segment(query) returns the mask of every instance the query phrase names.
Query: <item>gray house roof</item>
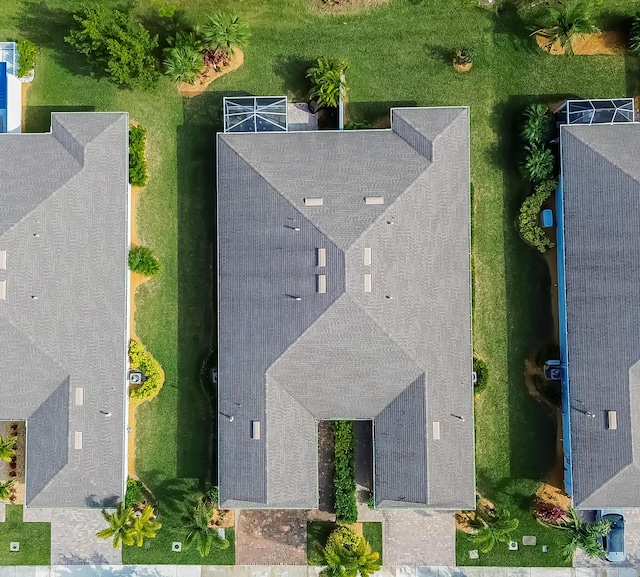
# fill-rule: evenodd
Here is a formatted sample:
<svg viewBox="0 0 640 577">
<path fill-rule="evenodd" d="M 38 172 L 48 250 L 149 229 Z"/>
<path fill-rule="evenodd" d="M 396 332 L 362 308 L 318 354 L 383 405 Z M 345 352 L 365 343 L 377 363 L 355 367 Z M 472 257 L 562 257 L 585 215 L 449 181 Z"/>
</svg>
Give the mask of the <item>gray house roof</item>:
<svg viewBox="0 0 640 577">
<path fill-rule="evenodd" d="M 319 419 L 371 419 L 374 423 L 375 499 L 380 506 L 409 506 L 454 509 L 475 507 L 469 253 L 469 121 L 467 108 L 393 109 L 391 130 L 218 135 L 219 407 L 219 466 L 220 502 L 226 507 L 315 508 L 318 502 L 317 425 Z M 260 423 L 260 439 L 251 438 L 255 421 Z M 364 201 L 375 196 L 379 204 Z"/>
<path fill-rule="evenodd" d="M 566 284 L 567 366 L 570 406 L 573 497 L 575 505 L 582 508 L 640 507 L 640 268 L 640 124 L 616 124 L 612 125 L 574 125 L 561 128 L 564 234 L 564 264 Z M 617 429 L 608 429 L 607 411 L 617 411 Z"/>
<path fill-rule="evenodd" d="M 124 441 L 128 328 L 128 286 L 127 253 L 129 240 L 128 209 L 128 115 L 119 113 L 53 113 L 51 134 L 0 135 L 0 263 L 6 260 L 6 267 L 0 267 L 0 328 L 2 359 L 0 363 L 0 421 L 25 420 L 27 432 L 26 461 L 26 504 L 33 507 L 85 507 L 111 504 L 123 495 L 125 466 Z"/>
</svg>

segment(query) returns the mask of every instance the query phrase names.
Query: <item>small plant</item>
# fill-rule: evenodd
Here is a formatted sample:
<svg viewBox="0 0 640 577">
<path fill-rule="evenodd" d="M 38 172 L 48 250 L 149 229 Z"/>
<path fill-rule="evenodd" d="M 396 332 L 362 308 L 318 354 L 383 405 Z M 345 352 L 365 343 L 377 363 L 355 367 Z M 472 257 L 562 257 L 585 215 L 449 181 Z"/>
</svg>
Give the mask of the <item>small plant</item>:
<svg viewBox="0 0 640 577">
<path fill-rule="evenodd" d="M 477 532 L 471 538 L 478 546 L 481 552 L 486 553 L 490 552 L 497 542 L 507 543 L 511 541 L 513 532 L 519 527 L 519 519 L 511 519 L 509 510 L 492 513 L 479 507 L 476 510 L 475 518 L 471 523 Z"/>
<path fill-rule="evenodd" d="M 127 481 L 125 497 L 125 506 L 134 506 L 140 504 L 144 499 L 143 486 L 141 481 L 129 477 Z"/>
<path fill-rule="evenodd" d="M 151 0 L 151 6 L 153 7 L 160 18 L 173 18 L 176 10 L 175 6 L 170 2 L 166 0 Z"/>
<path fill-rule="evenodd" d="M 132 272 L 141 274 L 145 276 L 153 276 L 158 273 L 161 269 L 160 263 L 149 248 L 144 246 L 134 246 L 129 250 L 128 263 L 129 267 Z"/>
<path fill-rule="evenodd" d="M 211 519 L 215 508 L 202 502 L 199 502 L 193 512 L 193 514 L 186 527 L 187 531 L 185 540 L 187 548 L 195 547 L 201 557 L 205 557 L 209 555 L 212 547 L 218 549 L 227 549 L 230 545 L 229 541 L 223 538 L 218 534 L 217 529 L 211 525 Z"/>
<path fill-rule="evenodd" d="M 521 207 L 518 220 L 518 225 L 519 231 L 523 239 L 542 253 L 551 248 L 555 245 L 548 237 L 539 224 L 539 216 L 542 206 L 556 189 L 557 185 L 556 180 L 548 180 L 539 184 L 536 188 L 533 194 L 526 198 Z"/>
<path fill-rule="evenodd" d="M 0 460 L 10 463 L 16 453 L 15 445 L 16 445 L 18 439 L 17 436 L 6 437 L 0 436 Z"/>
<path fill-rule="evenodd" d="M 229 55 L 234 56 L 234 49 L 244 49 L 248 44 L 250 33 L 248 26 L 242 21 L 239 16 L 225 13 L 219 13 L 209 17 L 208 23 L 204 26 L 202 32 L 205 45 L 208 49 L 222 48 L 226 50 Z"/>
<path fill-rule="evenodd" d="M 369 130 L 373 128 L 370 122 L 366 121 L 353 121 L 345 124 L 344 129 L 347 130 Z"/>
<path fill-rule="evenodd" d="M 559 506 L 552 505 L 548 503 L 541 503 L 536 506 L 535 513 L 536 518 L 543 523 L 553 525 L 557 525 L 562 522 L 565 518 L 567 511 Z"/>
<path fill-rule="evenodd" d="M 12 492 L 13 487 L 14 489 L 15 480 L 14 478 L 11 478 L 5 482 L 0 482 L 0 501 L 7 501 L 11 498 Z"/>
<path fill-rule="evenodd" d="M 336 521 L 347 523 L 356 523 L 358 515 L 356 497 L 355 474 L 355 466 L 354 462 L 355 444 L 353 423 L 349 421 L 335 421 L 333 425 L 334 445 L 334 486 Z"/>
<path fill-rule="evenodd" d="M 629 46 L 630 50 L 636 54 L 640 55 L 640 13 L 633 17 L 631 28 L 630 41 Z"/>
<path fill-rule="evenodd" d="M 487 365 L 484 360 L 475 356 L 473 358 L 473 369 L 476 374 L 476 380 L 474 386 L 474 393 L 479 393 L 485 389 L 487 385 L 488 379 L 488 369 Z"/>
<path fill-rule="evenodd" d="M 101 510 L 104 518 L 108 522 L 108 527 L 100 531 L 95 535 L 102 539 L 112 539 L 113 549 L 118 549 L 121 544 L 132 546 L 134 542 L 132 527 L 133 523 L 133 507 L 125 507 L 124 503 L 119 502 L 116 509 L 113 513 L 107 513 L 105 509 Z"/>
<path fill-rule="evenodd" d="M 455 51 L 454 58 L 454 63 L 460 66 L 465 66 L 469 65 L 473 63 L 473 59 L 471 51 L 467 48 L 460 48 Z"/>
<path fill-rule="evenodd" d="M 380 569 L 379 553 L 372 551 L 371 547 L 364 537 L 357 534 L 345 526 L 340 526 L 330 534 L 323 552 L 324 560 L 326 566 L 320 574 L 325 577 L 367 577 Z"/>
<path fill-rule="evenodd" d="M 167 43 L 169 47 L 165 49 L 165 52 L 169 51 L 174 48 L 186 47 L 197 52 L 201 52 L 205 49 L 205 45 L 200 35 L 193 31 L 178 31 L 174 37 L 167 37 Z"/>
<path fill-rule="evenodd" d="M 310 93 L 310 97 L 316 100 L 319 106 L 322 106 L 334 108 L 338 107 L 341 94 L 343 97 L 347 89 L 344 79 L 344 74 L 347 68 L 347 63 L 343 60 L 330 60 L 326 58 L 319 58 L 315 66 L 311 67 L 307 72 L 307 78 L 310 79 L 312 86 Z"/>
<path fill-rule="evenodd" d="M 522 169 L 524 177 L 531 182 L 538 183 L 552 178 L 554 167 L 554 157 L 552 152 L 547 147 L 532 145 L 528 145 L 525 147 L 527 154 Z"/>
<path fill-rule="evenodd" d="M 147 505 L 140 510 L 135 510 L 133 514 L 132 536 L 137 547 L 142 547 L 145 539 L 151 539 L 156 537 L 157 533 L 163 525 L 157 521 L 155 512 L 153 506 Z"/>
<path fill-rule="evenodd" d="M 190 46 L 184 45 L 172 48 L 167 51 L 163 63 L 166 75 L 174 82 L 184 82 L 190 84 L 194 84 L 196 80 L 205 70 L 205 63 L 202 54 Z"/>
<path fill-rule="evenodd" d="M 597 28 L 593 23 L 593 0 L 566 0 L 557 2 L 555 6 L 549 6 L 546 17 L 546 25 L 533 33 L 546 37 L 549 41 L 549 48 L 557 41 L 564 50 L 567 55 L 573 55 L 573 41 L 577 35 L 596 32 Z"/>
<path fill-rule="evenodd" d="M 21 78 L 28 76 L 33 71 L 35 67 L 38 50 L 36 45 L 29 40 L 25 39 L 17 42 L 18 60 L 18 77 Z"/>
<path fill-rule="evenodd" d="M 146 350 L 142 344 L 135 340 L 131 340 L 129 347 L 130 366 L 135 369 L 139 369 L 145 375 L 145 380 L 141 386 L 130 391 L 130 399 L 135 402 L 141 402 L 149 399 L 155 396 L 160 390 L 163 384 L 163 374 L 161 366 L 150 353 Z"/>
<path fill-rule="evenodd" d="M 217 48 L 214 50 L 205 50 L 203 54 L 204 62 L 207 67 L 211 66 L 218 72 L 222 66 L 228 66 L 230 62 L 229 53 L 223 48 Z"/>
<path fill-rule="evenodd" d="M 132 186 L 140 187 L 145 186 L 147 178 L 147 165 L 145 157 L 146 141 L 146 130 L 141 126 L 130 126 L 129 131 L 129 181 Z"/>
<path fill-rule="evenodd" d="M 524 123 L 522 133 L 523 138 L 528 145 L 533 146 L 541 146 L 550 138 L 551 132 L 551 116 L 548 109 L 544 104 L 538 103 L 533 103 L 526 108 L 524 115 Z"/>
</svg>

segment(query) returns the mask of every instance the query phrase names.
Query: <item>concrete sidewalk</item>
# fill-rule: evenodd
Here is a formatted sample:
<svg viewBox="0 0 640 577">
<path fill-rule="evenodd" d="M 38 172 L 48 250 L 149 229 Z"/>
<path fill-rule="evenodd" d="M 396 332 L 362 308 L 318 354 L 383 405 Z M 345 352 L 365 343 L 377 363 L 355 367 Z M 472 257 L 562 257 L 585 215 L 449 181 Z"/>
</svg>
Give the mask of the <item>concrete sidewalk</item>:
<svg viewBox="0 0 640 577">
<path fill-rule="evenodd" d="M 105 566 L 93 565 L 65 565 L 46 567 L 0 567 L 0 577 L 318 577 L 321 568 L 302 566 L 192 566 L 158 565 Z M 639 577 L 637 569 L 612 567 L 602 568 L 512 568 L 487 567 L 399 567 L 382 569 L 372 577 Z"/>
</svg>

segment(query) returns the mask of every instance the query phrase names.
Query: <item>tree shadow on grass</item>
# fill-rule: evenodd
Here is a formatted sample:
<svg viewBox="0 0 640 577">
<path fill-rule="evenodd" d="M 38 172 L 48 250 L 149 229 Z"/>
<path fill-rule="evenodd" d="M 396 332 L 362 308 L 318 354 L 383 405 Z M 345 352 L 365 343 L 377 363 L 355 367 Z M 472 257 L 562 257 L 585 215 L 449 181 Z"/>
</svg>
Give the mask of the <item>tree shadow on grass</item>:
<svg viewBox="0 0 640 577">
<path fill-rule="evenodd" d="M 527 52 L 536 52 L 538 49 L 534 40 L 531 36 L 532 32 L 538 27 L 535 23 L 535 19 L 536 15 L 531 14 L 529 18 L 525 20 L 521 11 L 513 3 L 503 2 L 498 8 L 492 11 L 491 18 L 495 42 L 498 47 L 504 47 L 510 50 L 515 50 Z"/>
<path fill-rule="evenodd" d="M 294 101 L 305 102 L 309 100 L 309 92 L 311 88 L 311 84 L 306 77 L 307 71 L 310 67 L 314 65 L 314 62 L 308 58 L 303 58 L 296 56 L 282 55 L 276 57 L 273 69 L 276 74 L 283 80 L 284 89 L 286 93 L 293 96 Z"/>
<path fill-rule="evenodd" d="M 33 42 L 40 48 L 53 50 L 56 63 L 76 75 L 90 75 L 96 77 L 106 76 L 97 72 L 88 62 L 85 56 L 78 53 L 64 41 L 64 37 L 68 34 L 74 22 L 72 12 L 63 9 L 51 7 L 46 0 L 25 0 L 21 5 L 17 18 L 17 26 L 25 37 Z"/>
<path fill-rule="evenodd" d="M 390 128 L 391 108 L 414 107 L 417 103 L 414 101 L 385 101 L 363 102 L 351 102 L 347 102 L 346 115 L 349 122 L 365 122 L 376 128 Z"/>
<path fill-rule="evenodd" d="M 57 112 L 91 112 L 95 111 L 95 107 L 91 106 L 79 106 L 75 107 L 63 106 L 26 106 L 25 123 L 26 132 L 39 133 L 49 132 L 51 127 L 51 114 Z"/>
<path fill-rule="evenodd" d="M 200 487 L 198 480 L 167 479 L 158 471 L 151 471 L 145 474 L 145 480 L 148 486 L 153 488 L 153 497 L 160 512 L 176 515 L 180 515 L 187 514 L 190 507 L 195 506 L 197 492 Z"/>
</svg>

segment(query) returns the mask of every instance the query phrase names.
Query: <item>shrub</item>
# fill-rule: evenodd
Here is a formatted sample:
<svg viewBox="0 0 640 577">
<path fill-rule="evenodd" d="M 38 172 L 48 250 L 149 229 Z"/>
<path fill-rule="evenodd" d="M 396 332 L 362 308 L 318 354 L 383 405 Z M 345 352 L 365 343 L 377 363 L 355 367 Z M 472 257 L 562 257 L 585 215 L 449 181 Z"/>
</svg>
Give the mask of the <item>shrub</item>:
<svg viewBox="0 0 640 577">
<path fill-rule="evenodd" d="M 344 130 L 369 130 L 373 128 L 370 122 L 365 120 L 360 121 L 355 121 L 349 122 L 344 125 Z"/>
<path fill-rule="evenodd" d="M 132 186 L 141 187 L 146 184 L 147 176 L 147 165 L 145 157 L 146 141 L 146 132 L 144 128 L 140 126 L 130 126 L 129 131 L 129 181 Z"/>
<path fill-rule="evenodd" d="M 629 47 L 631 51 L 639 55 L 640 55 L 640 12 L 632 20 L 630 40 Z"/>
<path fill-rule="evenodd" d="M 330 534 L 323 552 L 325 567 L 321 573 L 323 577 L 359 577 L 367 577 L 380 569 L 379 553 L 372 550 L 370 545 L 363 536 L 357 534 L 346 526 L 339 526 Z"/>
<path fill-rule="evenodd" d="M 153 87 L 157 79 L 153 51 L 158 45 L 158 35 L 152 37 L 147 29 L 138 22 L 134 20 L 130 13 L 110 8 L 101 4 L 81 7 L 73 16 L 75 24 L 64 40 L 80 53 L 85 55 L 90 63 L 105 73 L 113 81 L 121 85 L 146 89 Z"/>
<path fill-rule="evenodd" d="M 189 46 L 178 46 L 168 50 L 163 63 L 165 70 L 165 74 L 174 82 L 185 82 L 189 84 L 194 84 L 195 80 L 205 71 L 205 65 L 202 54 Z"/>
<path fill-rule="evenodd" d="M 137 341 L 131 340 L 129 347 L 130 366 L 135 369 L 139 369 L 145 376 L 145 381 L 141 386 L 130 391 L 130 400 L 136 402 L 141 402 L 149 399 L 157 395 L 163 384 L 164 380 L 164 376 L 160 365 L 149 352 L 147 352 L 143 345 Z"/>
<path fill-rule="evenodd" d="M 527 180 L 537 183 L 550 179 L 553 175 L 554 165 L 554 160 L 553 153 L 547 147 L 536 145 L 527 145 L 525 148 L 527 152 L 524 164 L 522 166 L 523 174 Z"/>
<path fill-rule="evenodd" d="M 38 50 L 36 45 L 27 39 L 19 41 L 17 44 L 18 56 L 18 77 L 22 78 L 28 76 L 35 67 L 37 54 Z"/>
<path fill-rule="evenodd" d="M 471 50 L 467 48 L 460 48 L 455 51 L 454 58 L 454 63 L 460 66 L 464 66 L 473 63 L 473 56 Z"/>
<path fill-rule="evenodd" d="M 333 425 L 334 443 L 334 482 L 336 519 L 338 522 L 353 523 L 357 521 L 358 511 L 357 513 L 354 458 L 355 446 L 353 423 L 349 421 L 335 421 Z"/>
<path fill-rule="evenodd" d="M 144 500 L 144 495 L 142 482 L 133 478 L 129 477 L 127 481 L 125 497 L 125 506 L 127 507 L 134 506 L 140 503 Z"/>
<path fill-rule="evenodd" d="M 554 6 L 548 6 L 545 27 L 535 31 L 534 34 L 540 34 L 548 38 L 550 46 L 557 41 L 569 56 L 573 53 L 572 42 L 577 35 L 595 32 L 597 29 L 593 23 L 593 0 L 567 0 L 563 2 L 559 2 Z"/>
<path fill-rule="evenodd" d="M 545 232 L 541 227 L 539 223 L 539 215 L 542 205 L 551 195 L 555 191 L 557 184 L 555 180 L 548 180 L 538 185 L 533 194 L 526 198 L 521 207 L 518 222 L 519 231 L 523 239 L 528 243 L 543 253 L 549 248 L 553 248 L 554 244 L 547 236 Z"/>
<path fill-rule="evenodd" d="M 537 504 L 535 510 L 535 515 L 537 519 L 543 523 L 556 525 L 563 521 L 567 513 L 567 511 L 561 507 L 542 502 Z"/>
<path fill-rule="evenodd" d="M 484 360 L 474 356 L 473 359 L 473 369 L 476 374 L 476 381 L 474 385 L 474 392 L 479 393 L 485 389 L 488 381 L 488 369 L 487 365 Z"/>
<path fill-rule="evenodd" d="M 330 60 L 326 58 L 318 58 L 316 65 L 308 69 L 307 76 L 311 81 L 312 87 L 310 93 L 310 97 L 316 100 L 319 106 L 333 107 L 334 108 L 338 106 L 341 93 L 344 93 L 347 89 L 343 79 L 343 75 L 347 68 L 347 63 L 343 60 Z"/>
<path fill-rule="evenodd" d="M 550 138 L 551 130 L 551 116 L 548 109 L 544 104 L 539 103 L 535 103 L 528 106 L 524 114 L 525 118 L 522 135 L 526 143 L 531 146 L 539 146 L 544 144 Z"/>
<path fill-rule="evenodd" d="M 209 17 L 209 21 L 203 28 L 203 38 L 206 46 L 210 49 L 222 48 L 226 50 L 229 55 L 234 55 L 234 48 L 243 49 L 247 47 L 250 36 L 250 32 L 248 26 L 240 20 L 239 16 L 224 13 L 220 13 Z"/>
<path fill-rule="evenodd" d="M 131 271 L 137 273 L 147 276 L 152 276 L 156 274 L 160 271 L 161 267 L 160 263 L 149 248 L 144 246 L 134 246 L 129 250 L 128 264 Z"/>
</svg>

